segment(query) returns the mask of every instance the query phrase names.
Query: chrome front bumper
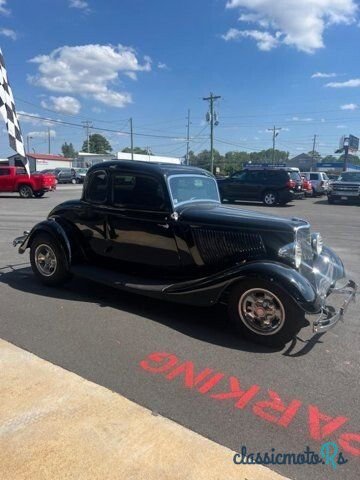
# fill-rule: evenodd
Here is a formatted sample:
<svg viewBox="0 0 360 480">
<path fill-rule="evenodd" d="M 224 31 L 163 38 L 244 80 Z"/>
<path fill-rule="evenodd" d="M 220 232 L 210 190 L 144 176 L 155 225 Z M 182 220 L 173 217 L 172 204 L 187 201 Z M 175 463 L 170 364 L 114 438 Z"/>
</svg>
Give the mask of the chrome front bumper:
<svg viewBox="0 0 360 480">
<path fill-rule="evenodd" d="M 27 239 L 30 233 L 29 231 L 24 231 L 24 235 L 20 236 L 21 237 L 16 237 L 12 242 L 14 247 L 19 246 L 17 245 L 22 245 Z M 19 249 L 19 253 L 24 253 L 24 251 Z"/>
<path fill-rule="evenodd" d="M 343 320 L 343 317 L 351 301 L 355 301 L 356 294 L 357 290 L 357 286 L 355 282 L 350 279 L 343 287 L 339 288 L 334 287 L 329 290 L 329 295 L 334 294 L 340 294 L 346 296 L 344 301 L 341 307 L 337 311 L 334 307 L 327 305 L 324 306 L 320 315 L 317 320 L 313 322 L 313 330 L 315 333 L 320 332 L 325 332 L 335 326 L 339 320 Z"/>
</svg>

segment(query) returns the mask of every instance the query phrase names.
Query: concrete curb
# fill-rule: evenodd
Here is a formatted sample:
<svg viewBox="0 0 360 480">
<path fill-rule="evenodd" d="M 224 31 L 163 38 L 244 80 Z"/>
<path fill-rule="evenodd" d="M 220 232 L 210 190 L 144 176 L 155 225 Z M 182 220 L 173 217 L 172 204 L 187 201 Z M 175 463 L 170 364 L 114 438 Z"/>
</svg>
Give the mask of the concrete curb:
<svg viewBox="0 0 360 480">
<path fill-rule="evenodd" d="M 172 480 L 209 480 L 213 479 L 240 480 L 279 480 L 285 478 L 265 467 L 253 465 L 235 465 L 232 460 L 234 452 L 207 439 L 161 416 L 155 416 L 148 410 L 104 388 L 39 358 L 0 339 L 0 475 L 4 480 L 81 479 Z"/>
</svg>

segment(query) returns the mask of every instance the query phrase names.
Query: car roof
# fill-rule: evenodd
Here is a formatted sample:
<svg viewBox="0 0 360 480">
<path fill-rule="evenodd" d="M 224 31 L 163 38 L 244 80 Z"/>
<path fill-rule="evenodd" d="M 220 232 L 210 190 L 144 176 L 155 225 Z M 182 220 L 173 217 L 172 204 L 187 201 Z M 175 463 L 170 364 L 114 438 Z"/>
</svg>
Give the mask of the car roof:
<svg viewBox="0 0 360 480">
<path fill-rule="evenodd" d="M 89 174 L 97 170 L 111 169 L 112 170 L 125 170 L 129 172 L 141 172 L 150 173 L 162 176 L 179 175 L 194 174 L 208 176 L 212 177 L 211 173 L 206 170 L 200 168 L 189 166 L 175 164 L 127 160 L 114 160 L 95 164 L 88 171 Z"/>
</svg>

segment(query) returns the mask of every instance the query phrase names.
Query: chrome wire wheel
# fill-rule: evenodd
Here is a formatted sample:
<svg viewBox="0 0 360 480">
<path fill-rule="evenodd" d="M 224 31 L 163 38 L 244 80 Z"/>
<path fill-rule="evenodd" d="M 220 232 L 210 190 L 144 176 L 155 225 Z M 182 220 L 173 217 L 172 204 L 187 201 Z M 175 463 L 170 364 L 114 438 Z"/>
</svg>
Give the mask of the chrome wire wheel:
<svg viewBox="0 0 360 480">
<path fill-rule="evenodd" d="M 36 267 L 40 274 L 46 277 L 50 277 L 55 273 L 57 266 L 57 259 L 53 249 L 49 245 L 41 244 L 36 247 L 34 258 Z"/>
<path fill-rule="evenodd" d="M 246 291 L 242 294 L 238 303 L 238 312 L 241 320 L 247 328 L 257 334 L 266 336 L 273 335 L 280 331 L 284 324 L 285 320 L 285 310 L 283 304 L 276 295 L 268 290 L 260 288 L 255 288 Z"/>
</svg>

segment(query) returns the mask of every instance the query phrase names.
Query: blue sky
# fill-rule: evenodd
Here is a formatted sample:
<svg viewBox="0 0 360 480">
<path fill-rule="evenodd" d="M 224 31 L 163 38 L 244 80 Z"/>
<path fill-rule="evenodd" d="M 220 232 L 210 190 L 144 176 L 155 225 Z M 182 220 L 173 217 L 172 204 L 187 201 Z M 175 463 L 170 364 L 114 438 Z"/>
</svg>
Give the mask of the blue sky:
<svg viewBox="0 0 360 480">
<path fill-rule="evenodd" d="M 102 0 L 0 0 L 0 40 L 18 111 L 23 113 L 20 120 L 25 139 L 29 135 L 30 150 L 47 153 L 46 131 L 50 127 L 52 138 L 51 153 L 59 153 L 62 142 L 72 142 L 77 150 L 81 147 L 85 133 L 83 128 L 29 117 L 25 115 L 78 124 L 89 119 L 95 128 L 115 131 L 91 130 L 106 135 L 115 151 L 129 145 L 129 125 L 128 118 L 133 117 L 136 145 L 143 147 L 149 146 L 154 153 L 180 156 L 185 153 L 186 115 L 191 110 L 191 149 L 197 152 L 209 146 L 209 130 L 205 120 L 207 104 L 201 99 L 212 91 L 223 98 L 216 103 L 219 121 L 215 134 L 215 146 L 222 152 L 230 150 L 256 150 L 271 147 L 271 134 L 266 130 L 274 125 L 282 128 L 277 140 L 279 148 L 290 151 L 292 155 L 311 150 L 313 134 L 317 134 L 317 149 L 323 154 L 331 154 L 336 149 L 340 135 L 349 133 L 360 135 L 360 73 L 358 48 L 360 37 L 358 4 L 353 0 L 181 0 Z M 7 137 L 3 130 L 0 139 L 0 158 L 10 155 Z"/>
</svg>

